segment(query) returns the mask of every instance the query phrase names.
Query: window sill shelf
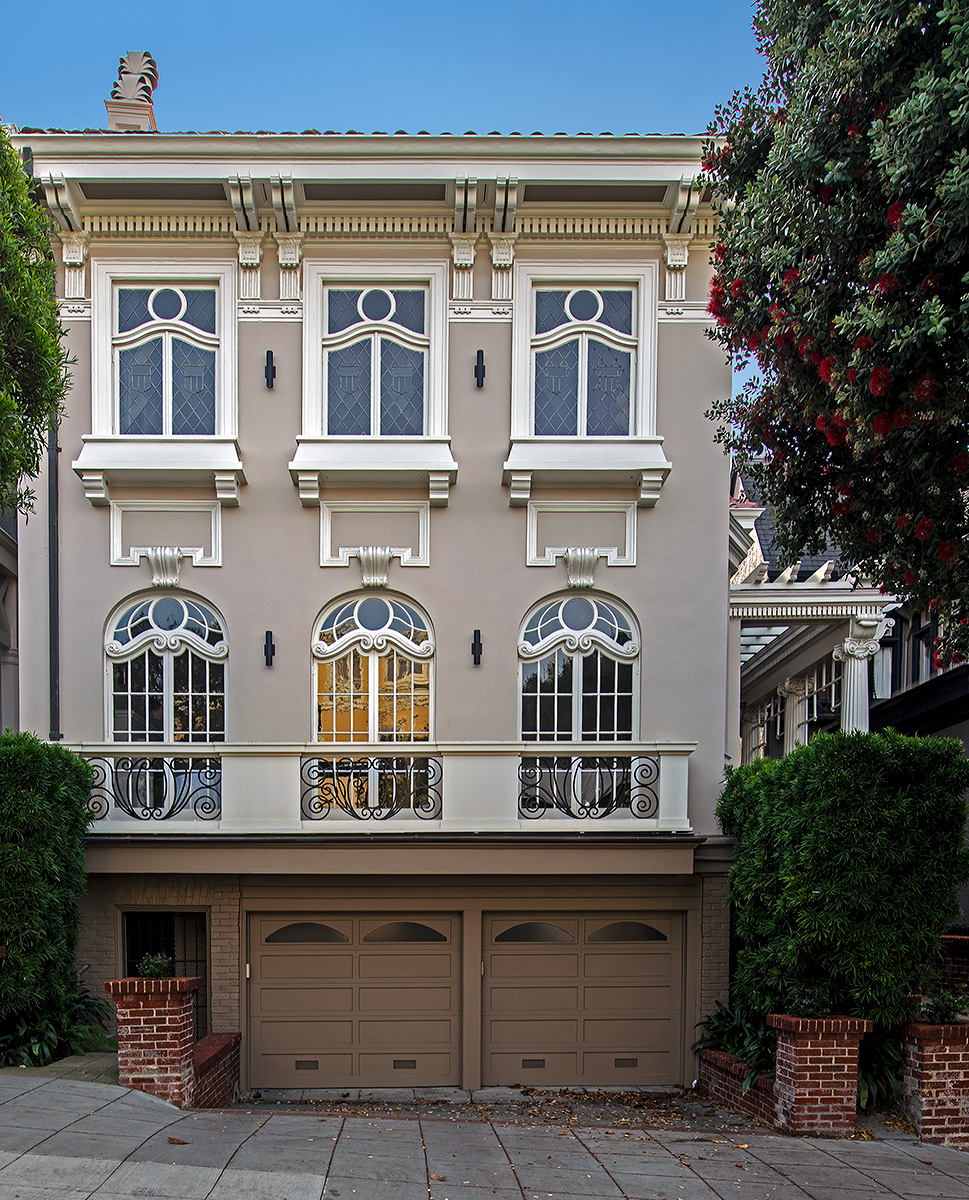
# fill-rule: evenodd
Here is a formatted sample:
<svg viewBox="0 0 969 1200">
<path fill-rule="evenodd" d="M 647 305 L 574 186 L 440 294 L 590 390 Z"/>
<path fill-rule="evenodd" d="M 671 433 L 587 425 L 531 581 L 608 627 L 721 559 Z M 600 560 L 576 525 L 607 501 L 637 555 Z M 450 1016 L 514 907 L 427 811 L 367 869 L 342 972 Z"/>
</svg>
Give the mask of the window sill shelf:
<svg viewBox="0 0 969 1200">
<path fill-rule="evenodd" d="M 639 507 L 654 507 L 672 466 L 663 453 L 662 437 L 632 438 L 624 437 L 579 439 L 571 438 L 549 439 L 531 437 L 513 439 L 507 460 L 503 465 L 503 484 L 510 489 L 509 503 L 513 507 L 527 507 L 533 485 L 580 487 L 599 486 L 636 488 Z"/>
<path fill-rule="evenodd" d="M 325 486 L 410 487 L 426 487 L 433 507 L 447 507 L 450 486 L 456 481 L 458 465 L 452 456 L 448 438 L 319 438 L 299 437 L 295 456 L 288 466 L 294 483 L 298 487 L 302 504 L 307 507 L 319 506 L 321 488 Z"/>
<path fill-rule="evenodd" d="M 212 437 L 95 436 L 86 434 L 80 455 L 71 465 L 83 483 L 86 497 L 96 507 L 110 504 L 110 486 L 214 486 L 217 498 L 225 506 L 234 507 L 239 505 L 239 489 L 246 479 L 238 444 L 234 438 Z"/>
</svg>

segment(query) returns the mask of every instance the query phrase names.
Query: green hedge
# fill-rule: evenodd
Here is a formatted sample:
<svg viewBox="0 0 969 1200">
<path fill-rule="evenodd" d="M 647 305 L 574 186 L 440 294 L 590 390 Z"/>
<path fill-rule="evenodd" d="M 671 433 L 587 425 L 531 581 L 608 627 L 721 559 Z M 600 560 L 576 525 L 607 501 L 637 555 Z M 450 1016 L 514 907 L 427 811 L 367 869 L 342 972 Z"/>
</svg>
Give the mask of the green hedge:
<svg viewBox="0 0 969 1200">
<path fill-rule="evenodd" d="M 953 739 L 911 738 L 889 731 L 882 734 L 827 734 L 779 760 L 764 760 L 730 771 L 717 811 L 722 830 L 737 839 L 730 879 L 736 958 L 731 994 L 734 1006 L 747 1013 L 792 1012 L 805 1016 L 839 1013 L 870 1018 L 883 1027 L 892 1026 L 911 1012 L 905 998 L 924 989 L 927 967 L 947 926 L 958 912 L 954 889 L 969 878 L 964 793 L 969 786 L 969 765 L 960 742 Z"/>
<path fill-rule="evenodd" d="M 85 888 L 84 835 L 89 823 L 88 804 L 92 779 L 91 768 L 83 759 L 57 745 L 40 742 L 33 734 L 0 734 L 0 944 L 7 946 L 6 957 L 0 968 L 0 1035 L 8 1044 L 19 1029 L 45 1024 L 59 1041 L 76 1021 L 79 992 L 75 961 L 79 922 L 79 899 Z"/>
</svg>

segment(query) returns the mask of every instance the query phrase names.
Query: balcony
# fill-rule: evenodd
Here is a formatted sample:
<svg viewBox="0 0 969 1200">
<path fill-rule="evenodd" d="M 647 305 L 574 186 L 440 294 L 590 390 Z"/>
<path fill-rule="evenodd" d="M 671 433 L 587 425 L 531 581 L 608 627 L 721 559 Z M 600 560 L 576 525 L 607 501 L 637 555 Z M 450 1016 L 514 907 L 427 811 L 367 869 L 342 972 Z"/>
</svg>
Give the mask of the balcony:
<svg viewBox="0 0 969 1200">
<path fill-rule="evenodd" d="M 606 831 L 688 833 L 688 761 L 696 743 L 624 743 L 588 743 L 485 743 L 365 744 L 335 747 L 330 744 L 205 745 L 163 744 L 135 748 L 114 743 L 70 746 L 90 761 L 95 773 L 91 833 L 124 835 L 161 833 L 277 835 L 403 832 L 481 833 Z"/>
</svg>

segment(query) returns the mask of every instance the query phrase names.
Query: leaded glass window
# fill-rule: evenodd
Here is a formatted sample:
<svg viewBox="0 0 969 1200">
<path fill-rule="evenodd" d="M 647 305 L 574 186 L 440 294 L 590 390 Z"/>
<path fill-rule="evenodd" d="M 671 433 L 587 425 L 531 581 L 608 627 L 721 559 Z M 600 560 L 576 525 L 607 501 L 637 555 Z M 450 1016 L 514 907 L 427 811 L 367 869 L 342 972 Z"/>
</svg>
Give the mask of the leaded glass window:
<svg viewBox="0 0 969 1200">
<path fill-rule="evenodd" d="M 551 288 L 538 287 L 534 291 L 534 322 L 532 340 L 533 372 L 533 433 L 540 437 L 624 437 L 632 432 L 633 386 L 637 341 L 633 333 L 636 296 L 634 288 L 597 288 L 593 287 Z"/>
<path fill-rule="evenodd" d="M 523 741 L 562 742 L 605 742 L 633 740 L 636 719 L 635 686 L 639 646 L 634 637 L 632 620 L 615 604 L 593 596 L 570 596 L 542 604 L 526 621 L 518 647 L 521 661 L 521 728 Z"/>
<path fill-rule="evenodd" d="M 219 340 L 216 332 L 217 298 L 215 286 L 181 286 L 166 284 L 158 286 L 125 285 L 115 288 L 115 329 L 113 340 L 117 403 L 117 432 L 126 435 L 159 436 L 210 436 L 216 433 L 216 380 Z"/>
<path fill-rule="evenodd" d="M 427 287 L 390 288 L 379 286 L 357 287 L 329 286 L 325 288 L 325 312 L 323 346 L 325 432 L 332 436 L 421 437 L 425 431 L 426 370 L 429 339 L 426 334 Z"/>
<path fill-rule="evenodd" d="M 316 666 L 317 739 L 328 742 L 427 742 L 431 732 L 431 661 L 434 649 L 428 624 L 414 607 L 389 597 L 369 595 L 341 602 L 323 614 L 313 647 Z"/>
<path fill-rule="evenodd" d="M 110 737 L 117 742 L 205 743 L 225 741 L 225 661 L 228 653 L 223 624 L 210 608 L 185 596 L 165 595 L 132 602 L 111 625 L 105 647 L 108 664 L 110 703 Z"/>
</svg>

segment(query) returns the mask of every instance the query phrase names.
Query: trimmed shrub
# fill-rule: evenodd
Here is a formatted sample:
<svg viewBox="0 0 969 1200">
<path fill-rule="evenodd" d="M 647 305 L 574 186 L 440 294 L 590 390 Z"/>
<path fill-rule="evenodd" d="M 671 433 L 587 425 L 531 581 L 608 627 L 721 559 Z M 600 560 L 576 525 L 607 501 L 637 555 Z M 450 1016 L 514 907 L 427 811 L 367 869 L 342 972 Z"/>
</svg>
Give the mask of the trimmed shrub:
<svg viewBox="0 0 969 1200">
<path fill-rule="evenodd" d="M 869 1018 L 884 1030 L 911 1016 L 914 995 L 923 991 L 940 937 L 958 911 L 954 890 L 969 878 L 964 792 L 969 786 L 969 763 L 955 739 L 911 738 L 889 731 L 882 734 L 825 734 L 779 760 L 762 760 L 729 772 L 717 813 L 723 832 L 737 838 L 729 891 L 735 914 L 736 968 L 731 991 L 734 1006 L 749 1015 L 783 1011 L 812 1017 L 833 1013 Z"/>
<path fill-rule="evenodd" d="M 100 1007 L 80 992 L 75 964 L 79 922 L 79 899 L 85 888 L 84 836 L 90 820 L 88 809 L 92 778 L 91 768 L 83 759 L 57 745 L 41 742 L 31 734 L 0 734 L 0 944 L 6 945 L 6 956 L 0 968 L 0 1049 L 11 1061 L 26 1046 L 30 1061 L 45 1061 L 90 1040 Z"/>
</svg>

